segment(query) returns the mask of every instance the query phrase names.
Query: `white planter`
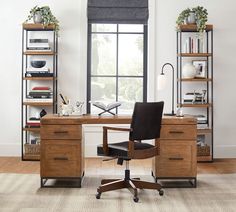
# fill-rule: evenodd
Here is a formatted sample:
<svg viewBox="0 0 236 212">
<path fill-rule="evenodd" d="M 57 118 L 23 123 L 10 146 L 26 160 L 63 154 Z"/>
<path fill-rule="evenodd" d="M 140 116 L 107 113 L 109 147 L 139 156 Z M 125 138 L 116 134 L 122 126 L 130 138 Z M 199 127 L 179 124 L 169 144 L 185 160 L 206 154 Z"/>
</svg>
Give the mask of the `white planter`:
<svg viewBox="0 0 236 212">
<path fill-rule="evenodd" d="M 182 78 L 194 78 L 196 75 L 196 70 L 195 66 L 191 63 L 187 63 L 183 66 L 182 71 Z"/>
</svg>

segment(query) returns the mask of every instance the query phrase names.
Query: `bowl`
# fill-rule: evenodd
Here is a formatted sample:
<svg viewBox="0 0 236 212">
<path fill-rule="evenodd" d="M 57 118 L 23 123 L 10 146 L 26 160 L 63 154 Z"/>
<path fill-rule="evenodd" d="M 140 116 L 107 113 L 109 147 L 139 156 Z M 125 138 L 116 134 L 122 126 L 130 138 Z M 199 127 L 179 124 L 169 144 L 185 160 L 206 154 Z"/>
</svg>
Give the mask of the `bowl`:
<svg viewBox="0 0 236 212">
<path fill-rule="evenodd" d="M 41 60 L 43 61 L 39 60 L 33 60 L 35 61 L 31 61 L 31 66 L 35 68 L 41 68 L 45 66 L 46 62 L 46 61 Z"/>
</svg>

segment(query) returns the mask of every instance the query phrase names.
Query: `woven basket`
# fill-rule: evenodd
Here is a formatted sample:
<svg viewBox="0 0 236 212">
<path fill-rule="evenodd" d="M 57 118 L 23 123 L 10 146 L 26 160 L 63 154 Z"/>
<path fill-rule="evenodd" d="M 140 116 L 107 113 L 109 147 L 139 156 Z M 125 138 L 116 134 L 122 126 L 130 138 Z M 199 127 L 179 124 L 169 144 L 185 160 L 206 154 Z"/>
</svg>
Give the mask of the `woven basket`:
<svg viewBox="0 0 236 212">
<path fill-rule="evenodd" d="M 204 146 L 197 146 L 197 155 L 200 156 L 209 156 L 210 154 L 210 146 L 206 145 Z"/>
<path fill-rule="evenodd" d="M 26 155 L 40 155 L 40 144 L 24 144 L 25 152 Z"/>
</svg>

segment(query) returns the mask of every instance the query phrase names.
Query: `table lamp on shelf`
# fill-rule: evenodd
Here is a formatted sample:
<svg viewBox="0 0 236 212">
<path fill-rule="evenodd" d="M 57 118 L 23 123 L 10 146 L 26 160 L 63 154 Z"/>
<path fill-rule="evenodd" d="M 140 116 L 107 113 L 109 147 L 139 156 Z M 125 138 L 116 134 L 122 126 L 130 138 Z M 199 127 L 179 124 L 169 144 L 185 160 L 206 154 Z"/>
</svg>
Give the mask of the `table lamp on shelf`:
<svg viewBox="0 0 236 212">
<path fill-rule="evenodd" d="M 166 113 L 163 115 L 170 116 L 175 116 L 176 114 L 174 112 L 174 68 L 172 64 L 170 63 L 165 63 L 162 67 L 162 69 L 160 75 L 158 77 L 158 90 L 160 90 L 164 88 L 166 83 L 166 77 L 164 73 L 164 69 L 166 66 L 170 66 L 172 71 L 172 109 L 171 113 Z"/>
</svg>

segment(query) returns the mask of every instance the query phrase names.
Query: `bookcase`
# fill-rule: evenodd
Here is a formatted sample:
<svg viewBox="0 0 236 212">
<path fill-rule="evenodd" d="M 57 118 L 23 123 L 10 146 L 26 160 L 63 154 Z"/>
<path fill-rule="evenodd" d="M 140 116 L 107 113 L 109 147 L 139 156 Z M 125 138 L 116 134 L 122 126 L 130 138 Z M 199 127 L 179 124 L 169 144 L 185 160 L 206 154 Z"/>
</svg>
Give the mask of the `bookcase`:
<svg viewBox="0 0 236 212">
<path fill-rule="evenodd" d="M 22 72 L 21 95 L 21 154 L 22 160 L 40 160 L 40 119 L 47 113 L 57 113 L 57 78 L 58 64 L 58 37 L 54 25 L 43 26 L 42 24 L 38 24 L 24 23 L 22 26 Z"/>
<path fill-rule="evenodd" d="M 177 33 L 177 105 L 182 111 L 184 115 L 194 115 L 197 119 L 197 162 L 203 161 L 213 162 L 213 25 L 207 25 L 204 33 L 198 33 L 196 25 L 181 25 L 180 29 Z M 191 77 L 191 72 L 195 73 Z"/>
</svg>

